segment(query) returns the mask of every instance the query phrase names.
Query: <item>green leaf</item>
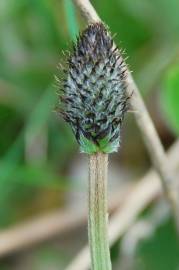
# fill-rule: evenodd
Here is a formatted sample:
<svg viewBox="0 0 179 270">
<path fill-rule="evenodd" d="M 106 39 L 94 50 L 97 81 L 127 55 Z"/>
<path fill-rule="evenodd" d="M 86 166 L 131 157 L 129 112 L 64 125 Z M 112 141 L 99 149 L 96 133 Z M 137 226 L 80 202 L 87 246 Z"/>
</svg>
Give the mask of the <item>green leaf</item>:
<svg viewBox="0 0 179 270">
<path fill-rule="evenodd" d="M 179 263 L 178 265 L 179 244 L 177 240 L 176 234 L 175 234 L 173 222 L 171 220 L 167 220 L 167 221 L 163 223 L 151 237 L 140 242 L 140 244 L 137 250 L 137 253 L 135 257 L 135 267 L 132 268 L 135 270 L 177 270 Z"/>
<path fill-rule="evenodd" d="M 74 4 L 73 4 L 72 0 L 64 0 L 64 8 L 66 16 L 67 23 L 70 36 L 74 41 L 76 40 L 76 36 L 77 36 L 79 30 L 78 28 L 78 24 L 75 12 Z"/>
<path fill-rule="evenodd" d="M 165 116 L 163 116 L 166 121 L 166 122 L 176 134 L 179 134 L 179 65 L 175 65 L 170 68 L 165 75 L 163 82 L 161 96 L 161 107 L 163 111 L 164 115 Z"/>
</svg>

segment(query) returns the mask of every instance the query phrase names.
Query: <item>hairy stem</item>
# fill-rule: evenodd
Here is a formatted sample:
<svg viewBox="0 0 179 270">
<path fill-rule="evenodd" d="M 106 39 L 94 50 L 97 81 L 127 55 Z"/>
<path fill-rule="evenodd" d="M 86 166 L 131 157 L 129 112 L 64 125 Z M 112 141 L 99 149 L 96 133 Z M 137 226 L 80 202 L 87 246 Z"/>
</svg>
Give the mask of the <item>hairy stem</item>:
<svg viewBox="0 0 179 270">
<path fill-rule="evenodd" d="M 107 181 L 108 159 L 108 155 L 101 153 L 97 153 L 90 156 L 89 173 L 89 210 L 88 227 L 89 241 L 91 256 L 92 270 L 111 270 L 110 249 L 109 251 L 108 235 L 107 224 L 108 226 L 107 205 Z"/>
</svg>

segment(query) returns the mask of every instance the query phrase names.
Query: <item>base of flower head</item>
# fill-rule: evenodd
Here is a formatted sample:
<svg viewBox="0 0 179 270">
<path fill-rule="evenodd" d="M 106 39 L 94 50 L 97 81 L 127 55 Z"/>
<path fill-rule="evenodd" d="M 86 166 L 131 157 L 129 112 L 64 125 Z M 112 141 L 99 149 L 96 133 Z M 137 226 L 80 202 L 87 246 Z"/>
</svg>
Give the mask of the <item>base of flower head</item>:
<svg viewBox="0 0 179 270">
<path fill-rule="evenodd" d="M 83 136 L 82 134 L 80 137 L 79 144 L 80 142 L 80 152 L 88 154 L 94 154 L 98 152 L 106 153 L 107 154 L 115 152 L 117 152 L 117 151 L 119 147 L 119 139 L 116 140 L 112 142 L 109 141 L 109 137 L 108 139 L 107 137 L 100 140 L 98 144 L 96 144 Z"/>
</svg>

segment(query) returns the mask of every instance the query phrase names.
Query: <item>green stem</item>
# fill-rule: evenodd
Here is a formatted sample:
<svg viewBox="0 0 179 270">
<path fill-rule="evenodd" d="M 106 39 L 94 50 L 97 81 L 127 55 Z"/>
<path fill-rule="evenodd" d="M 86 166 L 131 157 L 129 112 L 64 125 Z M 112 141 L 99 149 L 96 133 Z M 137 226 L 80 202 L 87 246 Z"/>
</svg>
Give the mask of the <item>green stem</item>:
<svg viewBox="0 0 179 270">
<path fill-rule="evenodd" d="M 91 270 L 110 270 L 112 269 L 111 265 L 110 254 L 108 239 L 108 232 L 107 227 L 108 223 L 107 208 L 107 181 L 108 159 L 108 155 L 101 153 L 97 153 L 90 156 L 89 177 L 89 210 L 88 227 L 89 241 L 91 257 L 92 266 Z"/>
</svg>

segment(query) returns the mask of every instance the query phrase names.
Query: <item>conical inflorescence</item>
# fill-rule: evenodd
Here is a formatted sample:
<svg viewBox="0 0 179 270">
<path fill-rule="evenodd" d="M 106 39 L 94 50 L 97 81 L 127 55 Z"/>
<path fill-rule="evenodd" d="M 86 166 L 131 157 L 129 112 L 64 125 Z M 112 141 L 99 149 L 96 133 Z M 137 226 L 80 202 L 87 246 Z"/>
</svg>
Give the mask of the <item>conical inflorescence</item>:
<svg viewBox="0 0 179 270">
<path fill-rule="evenodd" d="M 120 52 L 114 43 L 105 26 L 101 23 L 95 23 L 88 26 L 79 37 L 72 53 L 68 60 L 68 67 L 65 76 L 64 82 L 62 86 L 62 91 L 60 95 L 60 111 L 63 117 L 71 126 L 77 140 L 80 146 L 81 152 L 89 153 L 90 154 L 98 152 L 109 153 L 117 151 L 120 143 L 120 136 L 121 126 L 127 106 L 127 98 L 126 89 L 127 87 L 125 79 L 126 75 L 126 66 Z"/>
</svg>

